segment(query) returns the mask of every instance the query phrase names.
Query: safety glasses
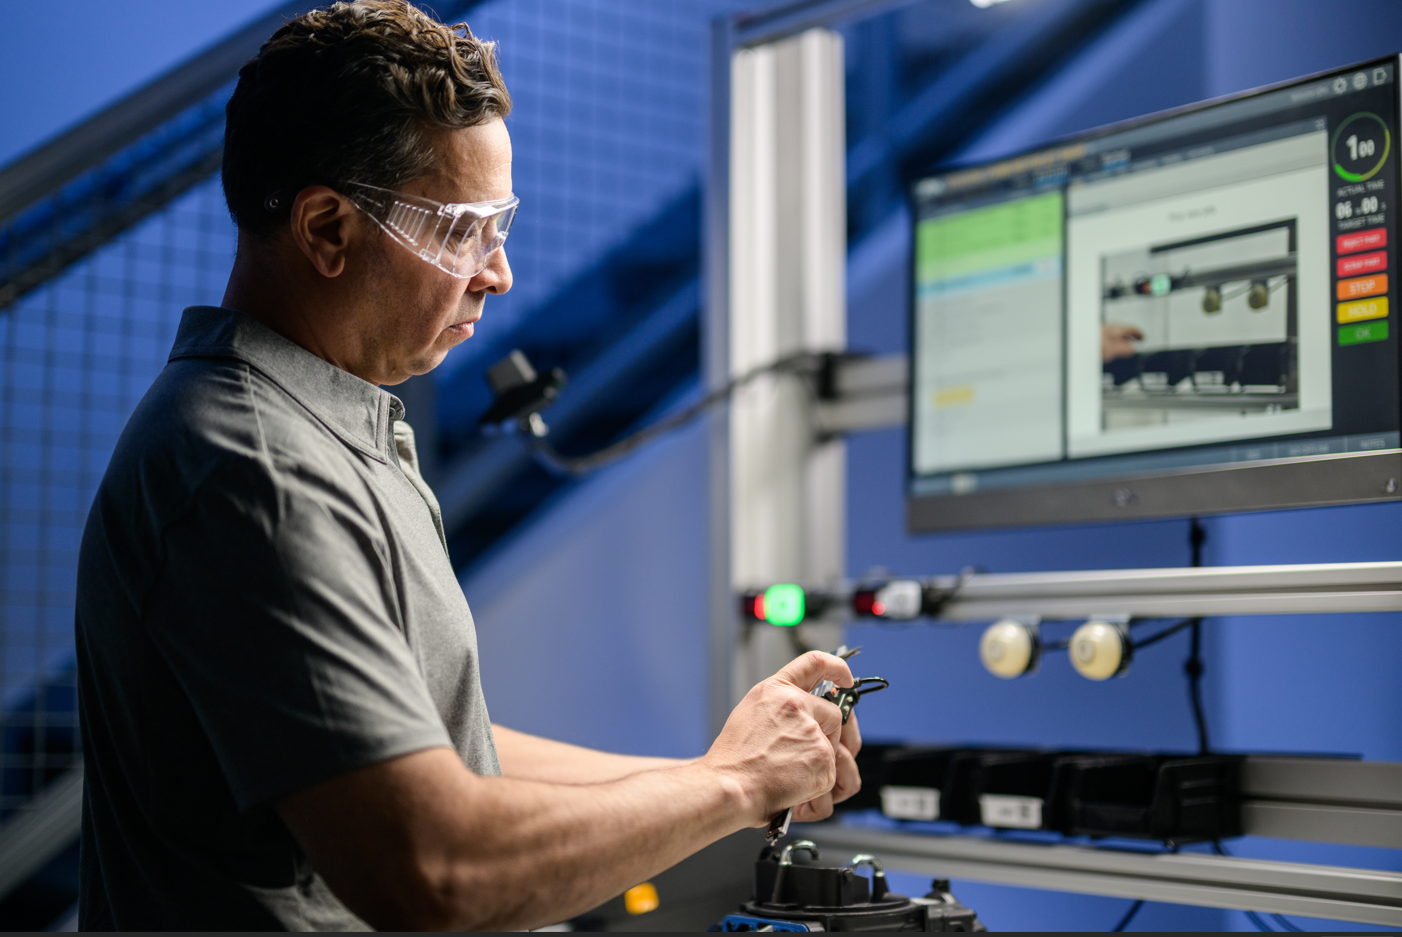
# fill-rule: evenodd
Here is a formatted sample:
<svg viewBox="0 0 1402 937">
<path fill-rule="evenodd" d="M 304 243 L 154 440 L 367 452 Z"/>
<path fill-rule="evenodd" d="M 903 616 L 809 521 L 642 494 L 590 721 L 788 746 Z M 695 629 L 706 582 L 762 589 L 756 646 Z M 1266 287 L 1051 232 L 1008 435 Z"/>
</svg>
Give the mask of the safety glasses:
<svg viewBox="0 0 1402 937">
<path fill-rule="evenodd" d="M 471 278 L 482 271 L 491 255 L 504 244 L 520 200 L 514 196 L 498 200 L 470 203 L 441 203 L 428 199 L 361 183 L 349 183 L 344 194 L 392 238 L 425 261 L 457 278 Z"/>
</svg>

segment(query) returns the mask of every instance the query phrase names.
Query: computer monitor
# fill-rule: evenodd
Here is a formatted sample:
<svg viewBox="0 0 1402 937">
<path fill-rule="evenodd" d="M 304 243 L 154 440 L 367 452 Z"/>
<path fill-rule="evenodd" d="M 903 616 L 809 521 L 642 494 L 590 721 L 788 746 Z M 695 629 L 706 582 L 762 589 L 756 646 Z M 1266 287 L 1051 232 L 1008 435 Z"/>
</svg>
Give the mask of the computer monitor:
<svg viewBox="0 0 1402 937">
<path fill-rule="evenodd" d="M 1389 303 L 1396 296 L 1398 57 L 1391 57 L 1091 131 L 1008 159 L 944 169 L 914 183 L 908 527 L 916 531 L 1172 516 L 1393 500 L 1401 497 L 1399 341 Z"/>
</svg>

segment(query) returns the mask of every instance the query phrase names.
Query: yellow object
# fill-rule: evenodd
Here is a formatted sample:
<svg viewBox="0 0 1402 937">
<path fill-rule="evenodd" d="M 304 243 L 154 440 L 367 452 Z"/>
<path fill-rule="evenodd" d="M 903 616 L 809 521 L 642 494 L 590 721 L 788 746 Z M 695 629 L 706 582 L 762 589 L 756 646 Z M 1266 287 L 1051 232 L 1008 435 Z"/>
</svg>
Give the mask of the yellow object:
<svg viewBox="0 0 1402 937">
<path fill-rule="evenodd" d="M 625 909 L 631 915 L 641 915 L 655 910 L 659 907 L 660 901 L 656 887 L 650 882 L 645 882 L 627 890 L 624 894 Z"/>
<path fill-rule="evenodd" d="M 1372 299 L 1342 302 L 1337 305 L 1337 321 L 1341 324 L 1346 324 L 1358 321 L 1387 317 L 1389 313 L 1388 297 L 1380 296 Z"/>
</svg>

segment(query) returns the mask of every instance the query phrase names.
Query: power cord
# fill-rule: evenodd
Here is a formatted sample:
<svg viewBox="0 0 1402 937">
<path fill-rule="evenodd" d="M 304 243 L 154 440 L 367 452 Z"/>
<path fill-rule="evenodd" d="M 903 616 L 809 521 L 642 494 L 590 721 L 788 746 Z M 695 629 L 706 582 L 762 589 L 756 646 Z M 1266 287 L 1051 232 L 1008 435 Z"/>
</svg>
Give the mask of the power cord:
<svg viewBox="0 0 1402 937">
<path fill-rule="evenodd" d="M 818 375 L 820 384 L 830 385 L 837 360 L 846 354 L 841 352 L 799 352 L 750 370 L 707 394 L 700 400 L 595 452 L 582 456 L 568 456 L 558 452 L 532 424 L 524 435 L 538 461 L 554 474 L 578 476 L 591 472 L 614 462 L 651 440 L 671 432 L 687 424 L 715 405 L 727 400 L 739 389 L 764 375 L 789 373 Z M 818 387 L 819 396 L 832 392 L 830 386 Z"/>
<path fill-rule="evenodd" d="M 1201 617 L 1189 619 L 1191 627 L 1190 655 L 1184 665 L 1184 671 L 1188 678 L 1190 700 L 1197 732 L 1200 754 L 1209 754 L 1210 744 L 1201 691 L 1201 680 L 1204 668 L 1201 652 Z M 1189 535 L 1192 566 L 1197 568 L 1202 566 L 1202 549 L 1206 539 L 1206 531 L 1197 517 L 1193 517 L 1190 522 Z"/>
<path fill-rule="evenodd" d="M 1132 921 L 1144 904 L 1144 900 L 1140 899 L 1133 902 L 1120 920 L 1111 930 L 1111 932 L 1123 932 Z"/>
</svg>

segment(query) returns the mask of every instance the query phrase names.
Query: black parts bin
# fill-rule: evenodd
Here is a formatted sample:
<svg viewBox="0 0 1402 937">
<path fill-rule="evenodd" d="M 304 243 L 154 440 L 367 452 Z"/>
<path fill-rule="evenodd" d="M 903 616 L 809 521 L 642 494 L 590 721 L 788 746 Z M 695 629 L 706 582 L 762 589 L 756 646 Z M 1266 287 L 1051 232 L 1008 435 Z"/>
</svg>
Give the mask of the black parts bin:
<svg viewBox="0 0 1402 937">
<path fill-rule="evenodd" d="M 959 750 L 945 747 L 912 746 L 893 750 L 886 753 L 882 770 L 882 783 L 880 787 L 880 809 L 885 816 L 895 819 L 925 821 L 942 819 L 941 801 L 949 781 L 950 766 Z"/>
<path fill-rule="evenodd" d="M 978 758 L 971 773 L 970 787 L 978 815 L 972 822 L 996 828 L 1034 830 L 1056 829 L 1054 811 L 1056 789 L 1060 765 L 1075 755 L 1043 752 L 985 754 Z"/>
<path fill-rule="evenodd" d="M 1147 755 L 1072 758 L 1060 767 L 1057 790 L 1056 828 L 1068 835 L 1148 839 L 1176 843 L 1217 840 L 1241 835 L 1240 776 L 1242 757 L 1221 755 L 1197 756 Z"/>
</svg>

